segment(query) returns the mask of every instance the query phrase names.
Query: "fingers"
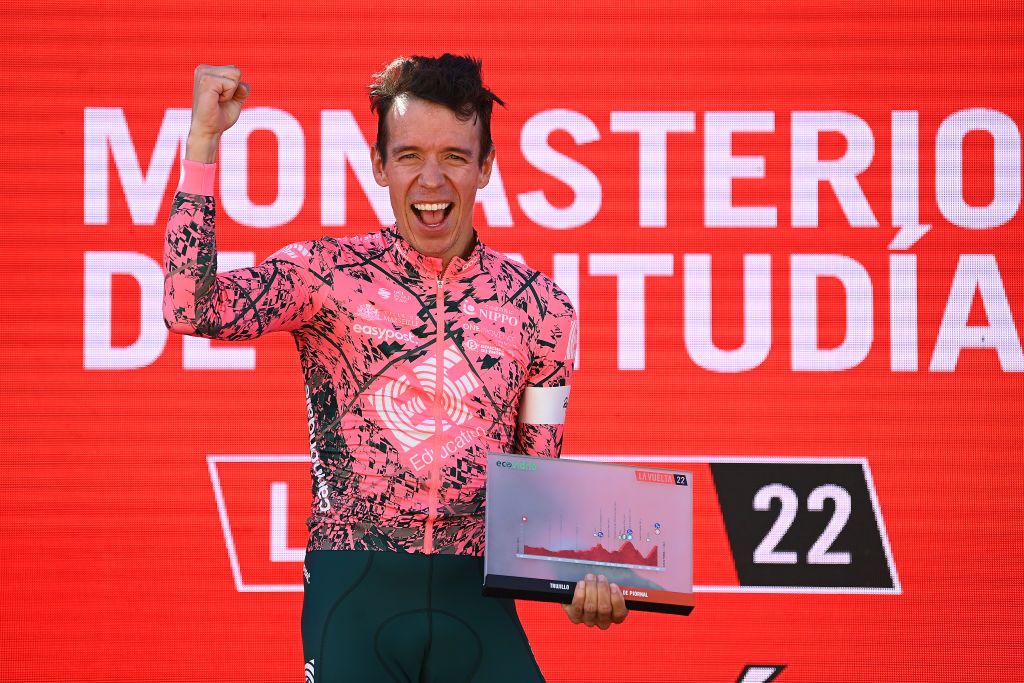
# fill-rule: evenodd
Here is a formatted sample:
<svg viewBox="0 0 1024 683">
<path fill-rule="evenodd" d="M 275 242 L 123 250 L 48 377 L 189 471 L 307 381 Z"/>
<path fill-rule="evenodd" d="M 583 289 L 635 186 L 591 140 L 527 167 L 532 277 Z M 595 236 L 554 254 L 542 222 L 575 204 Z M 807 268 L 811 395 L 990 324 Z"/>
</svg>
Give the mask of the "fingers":
<svg viewBox="0 0 1024 683">
<path fill-rule="evenodd" d="M 612 599 L 610 587 L 607 578 L 603 575 L 599 575 L 597 589 L 597 604 L 596 625 L 604 631 L 610 626 L 612 618 Z"/>
<path fill-rule="evenodd" d="M 232 99 L 240 103 L 242 103 L 248 96 L 251 91 L 251 86 L 247 83 L 239 81 L 237 88 L 235 90 Z"/>
<path fill-rule="evenodd" d="M 623 622 L 628 614 L 628 608 L 626 607 L 624 597 L 620 588 L 616 583 L 610 584 L 611 594 L 611 606 L 612 610 L 611 619 L 612 622 L 618 624 Z"/>
<path fill-rule="evenodd" d="M 241 72 L 239 68 L 233 65 L 219 66 L 201 64 L 196 67 L 194 74 L 197 83 L 204 79 L 220 78 L 232 82 L 237 85 L 241 77 Z"/>
<path fill-rule="evenodd" d="M 610 583 L 604 575 L 587 574 L 585 578 L 578 581 L 571 603 L 562 605 L 572 623 L 582 623 L 605 630 L 612 624 L 622 623 L 628 614 L 623 594 L 618 585 Z"/>
<path fill-rule="evenodd" d="M 211 70 L 197 76 L 197 88 L 200 93 L 209 92 L 217 93 L 219 102 L 225 102 L 235 98 L 236 93 L 241 89 L 247 94 L 247 86 L 240 88 L 240 71 L 234 69 L 233 71 Z M 244 100 L 245 94 L 240 98 Z"/>
<path fill-rule="evenodd" d="M 581 579 L 577 583 L 571 604 L 562 605 L 573 624 L 581 624 L 584 607 L 585 589 L 585 582 Z"/>
<path fill-rule="evenodd" d="M 594 626 L 597 621 L 598 591 L 596 577 L 592 574 L 587 574 L 585 578 L 585 593 L 583 617 L 583 622 L 588 626 Z"/>
<path fill-rule="evenodd" d="M 194 70 L 194 83 L 191 137 L 208 140 L 216 139 L 236 122 L 244 102 L 251 92 L 251 86 L 241 80 L 241 71 L 235 65 L 217 66 L 201 64 Z"/>
</svg>

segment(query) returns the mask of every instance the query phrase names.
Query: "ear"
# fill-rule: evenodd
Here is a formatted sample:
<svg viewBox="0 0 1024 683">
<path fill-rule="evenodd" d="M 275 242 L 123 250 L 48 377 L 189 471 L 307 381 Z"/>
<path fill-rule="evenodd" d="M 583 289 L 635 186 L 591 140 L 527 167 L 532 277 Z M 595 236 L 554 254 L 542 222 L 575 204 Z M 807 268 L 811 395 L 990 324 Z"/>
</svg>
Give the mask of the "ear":
<svg viewBox="0 0 1024 683">
<path fill-rule="evenodd" d="M 488 185 L 496 153 L 495 148 L 492 146 L 491 150 L 485 158 L 481 166 L 481 171 L 478 183 L 478 189 L 481 189 Z"/>
<path fill-rule="evenodd" d="M 377 184 L 386 188 L 389 184 L 385 168 L 385 163 L 378 150 L 376 144 L 371 146 L 371 156 L 374 178 Z"/>
</svg>

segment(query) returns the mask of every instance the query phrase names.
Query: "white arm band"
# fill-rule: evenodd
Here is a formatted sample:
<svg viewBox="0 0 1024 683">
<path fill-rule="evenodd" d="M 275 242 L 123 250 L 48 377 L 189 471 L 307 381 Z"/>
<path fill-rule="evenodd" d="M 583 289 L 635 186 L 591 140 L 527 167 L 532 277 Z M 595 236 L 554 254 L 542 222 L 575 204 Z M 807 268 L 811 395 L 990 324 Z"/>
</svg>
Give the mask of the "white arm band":
<svg viewBox="0 0 1024 683">
<path fill-rule="evenodd" d="M 571 388 L 569 385 L 553 387 L 539 387 L 527 386 L 523 394 L 519 408 L 518 423 L 535 424 L 559 425 L 564 424 L 569 393 Z"/>
</svg>

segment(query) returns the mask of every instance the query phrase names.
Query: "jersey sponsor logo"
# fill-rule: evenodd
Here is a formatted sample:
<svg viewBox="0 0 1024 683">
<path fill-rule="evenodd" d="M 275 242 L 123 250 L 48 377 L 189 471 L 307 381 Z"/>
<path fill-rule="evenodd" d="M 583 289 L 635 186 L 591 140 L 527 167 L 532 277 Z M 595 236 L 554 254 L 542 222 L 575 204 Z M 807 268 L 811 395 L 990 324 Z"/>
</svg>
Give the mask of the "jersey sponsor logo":
<svg viewBox="0 0 1024 683">
<path fill-rule="evenodd" d="M 394 297 L 396 302 L 405 303 L 411 301 L 412 297 L 405 291 L 398 289 L 391 289 L 384 287 L 380 287 L 376 293 L 381 299 L 386 301 Z"/>
<path fill-rule="evenodd" d="M 357 308 L 356 314 L 365 320 L 373 321 L 377 321 L 380 319 L 380 315 L 377 309 L 370 304 L 364 303 Z"/>
<path fill-rule="evenodd" d="M 483 427 L 479 426 L 473 429 L 464 430 L 455 437 L 445 442 L 442 446 L 440 456 L 443 460 L 468 447 L 486 433 Z M 409 457 L 409 462 L 417 472 L 430 465 L 434 461 L 435 453 L 433 447 L 429 447 L 424 450 Z"/>
<path fill-rule="evenodd" d="M 487 320 L 504 325 L 516 326 L 520 326 L 520 319 L 518 315 L 507 311 L 499 307 L 482 304 L 476 304 L 467 299 L 460 306 L 460 310 L 465 314 Z"/>
<path fill-rule="evenodd" d="M 310 448 L 311 468 L 316 486 L 316 494 L 318 508 L 322 512 L 328 512 L 331 508 L 329 493 L 329 489 L 326 479 L 325 469 L 319 453 L 316 435 L 316 423 L 309 386 L 305 387 L 306 394 L 307 416 Z"/>
<path fill-rule="evenodd" d="M 420 321 L 415 317 L 384 309 L 379 310 L 379 315 L 385 320 L 394 324 L 410 327 L 420 324 Z"/>
<path fill-rule="evenodd" d="M 419 324 L 419 320 L 412 316 L 399 313 L 378 308 L 369 303 L 364 303 L 359 306 L 356 311 L 356 315 L 361 318 L 368 321 L 375 322 L 383 320 L 398 325 L 409 327 Z"/>
<path fill-rule="evenodd" d="M 404 332 L 358 323 L 352 329 L 357 333 L 364 334 L 382 341 L 396 341 L 406 343 L 412 343 L 413 339 L 412 334 L 408 332 Z"/>
<path fill-rule="evenodd" d="M 505 352 L 500 347 L 490 344 L 479 342 L 473 339 L 468 339 L 464 345 L 467 350 L 472 351 L 479 351 L 484 355 L 488 355 L 500 358 L 505 356 Z"/>
<path fill-rule="evenodd" d="M 498 358 L 505 356 L 504 351 L 500 348 L 496 346 L 488 344 L 480 343 L 480 350 L 484 353 L 491 356 L 500 357 Z"/>
<path fill-rule="evenodd" d="M 425 357 L 421 362 L 406 369 L 397 377 L 386 380 L 371 393 L 369 399 L 385 427 L 392 435 L 391 441 L 401 450 L 410 451 L 438 432 L 438 417 L 440 417 L 442 432 L 451 427 L 463 425 L 472 417 L 464 399 L 482 385 L 453 344 L 448 344 L 442 357 L 443 367 L 441 387 L 437 386 L 438 356 Z"/>
</svg>

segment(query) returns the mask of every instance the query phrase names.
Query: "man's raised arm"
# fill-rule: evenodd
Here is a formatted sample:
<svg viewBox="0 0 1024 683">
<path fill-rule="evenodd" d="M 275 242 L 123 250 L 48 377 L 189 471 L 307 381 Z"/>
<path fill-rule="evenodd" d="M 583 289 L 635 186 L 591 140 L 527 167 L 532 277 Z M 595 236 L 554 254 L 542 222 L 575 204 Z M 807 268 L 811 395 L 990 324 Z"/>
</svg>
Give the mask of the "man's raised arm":
<svg viewBox="0 0 1024 683">
<path fill-rule="evenodd" d="M 168 221 L 164 254 L 164 320 L 169 329 L 182 334 L 230 340 L 249 339 L 271 331 L 294 329 L 311 319 L 320 307 L 330 284 L 318 268 L 320 244 L 306 243 L 289 245 L 255 268 L 242 268 L 218 275 L 215 232 L 215 205 L 213 194 L 217 150 L 221 135 L 236 122 L 250 89 L 235 66 L 200 66 L 195 70 L 192 120 L 182 167 L 182 177 Z"/>
</svg>

